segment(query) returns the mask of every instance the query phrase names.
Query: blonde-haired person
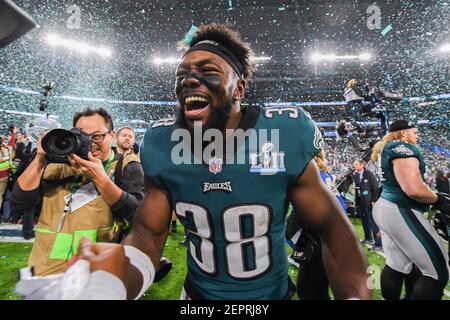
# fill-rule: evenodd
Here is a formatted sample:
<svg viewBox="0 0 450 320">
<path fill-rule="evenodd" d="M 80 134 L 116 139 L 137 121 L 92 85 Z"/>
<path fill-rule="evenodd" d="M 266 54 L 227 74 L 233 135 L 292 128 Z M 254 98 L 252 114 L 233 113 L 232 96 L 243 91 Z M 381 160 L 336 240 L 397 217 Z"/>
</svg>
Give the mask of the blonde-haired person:
<svg viewBox="0 0 450 320">
<path fill-rule="evenodd" d="M 352 79 L 347 82 L 346 87 L 344 90 L 344 97 L 346 101 L 346 102 L 351 103 L 360 102 L 364 100 L 364 96 L 362 91 L 359 87 L 358 82 L 356 79 Z"/>
<path fill-rule="evenodd" d="M 448 199 L 431 191 L 424 181 L 425 167 L 424 157 L 417 146 L 419 133 L 414 124 L 405 120 L 399 120 L 392 123 L 389 127 L 389 133 L 373 147 L 372 160 L 378 161 L 380 167 L 382 190 L 380 198 L 376 203 L 373 210 L 373 217 L 381 231 L 383 245 L 386 258 L 386 265 L 381 274 L 381 286 L 383 297 L 387 299 L 395 300 L 400 298 L 403 280 L 410 274 L 414 264 L 421 270 L 421 275 L 414 284 L 409 298 L 414 300 L 429 299 L 441 299 L 445 287 L 449 278 L 448 259 L 443 243 L 432 225 L 421 214 L 428 209 L 431 203 L 442 210 L 448 210 Z"/>
<path fill-rule="evenodd" d="M 356 79 L 352 79 L 347 82 L 347 87 L 350 88 L 356 86 L 358 83 Z"/>
<path fill-rule="evenodd" d="M 325 172 L 330 173 L 331 171 L 331 170 L 327 164 L 326 155 L 325 157 L 325 152 L 322 148 L 321 150 L 314 158 L 320 170 Z"/>
<path fill-rule="evenodd" d="M 345 212 L 346 208 L 346 204 L 344 200 L 337 190 L 336 186 L 335 185 L 335 178 L 331 173 L 332 169 L 328 166 L 325 151 L 322 149 L 314 158 L 314 159 L 318 166 L 320 171 L 321 177 L 325 184 L 333 191 L 344 210 Z"/>
</svg>

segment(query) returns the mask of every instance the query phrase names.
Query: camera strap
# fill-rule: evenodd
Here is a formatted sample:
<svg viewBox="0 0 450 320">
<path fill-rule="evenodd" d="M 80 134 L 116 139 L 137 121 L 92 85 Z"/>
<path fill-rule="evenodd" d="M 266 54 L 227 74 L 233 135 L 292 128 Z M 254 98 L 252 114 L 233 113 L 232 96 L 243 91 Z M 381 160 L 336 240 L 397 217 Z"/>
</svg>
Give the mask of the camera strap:
<svg viewBox="0 0 450 320">
<path fill-rule="evenodd" d="M 79 182 L 77 182 L 79 177 L 79 175 L 75 175 L 72 181 L 70 194 L 67 196 L 69 197 L 64 208 L 62 216 L 57 229 L 56 232 L 60 232 L 64 224 L 66 217 L 68 213 L 71 213 L 71 207 L 73 200 L 73 196 L 78 188 L 79 188 Z"/>
<path fill-rule="evenodd" d="M 91 182 L 81 188 L 79 188 L 80 183 L 78 182 L 80 175 L 75 175 L 72 182 L 71 186 L 71 190 L 69 194 L 65 198 L 66 202 L 60 222 L 57 229 L 57 233 L 61 231 L 68 213 L 70 214 L 91 201 L 95 199 L 99 195 L 95 188 L 95 185 Z M 115 157 L 114 151 L 111 151 L 111 154 L 106 164 L 103 166 L 106 174 L 108 172 Z M 75 206 L 71 207 L 74 203 L 74 197 L 78 190 L 82 191 L 80 197 L 76 197 Z"/>
<path fill-rule="evenodd" d="M 111 154 L 106 164 L 104 166 L 104 170 L 106 174 L 110 168 L 113 161 L 115 157 L 114 151 L 111 150 Z"/>
</svg>

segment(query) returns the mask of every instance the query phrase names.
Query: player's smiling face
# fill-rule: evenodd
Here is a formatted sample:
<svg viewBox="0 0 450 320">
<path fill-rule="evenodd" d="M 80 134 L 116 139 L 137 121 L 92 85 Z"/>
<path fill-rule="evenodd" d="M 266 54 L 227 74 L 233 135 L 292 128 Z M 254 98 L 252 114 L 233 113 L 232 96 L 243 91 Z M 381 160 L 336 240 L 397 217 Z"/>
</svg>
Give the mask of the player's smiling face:
<svg viewBox="0 0 450 320">
<path fill-rule="evenodd" d="M 224 126 L 226 121 L 233 102 L 233 89 L 238 78 L 231 66 L 223 59 L 219 56 L 206 51 L 199 50 L 188 53 L 177 67 L 176 76 L 175 92 L 177 96 L 179 112 L 186 122 L 189 127 L 193 127 L 194 121 L 201 121 L 203 126 L 221 129 L 220 127 Z"/>
</svg>

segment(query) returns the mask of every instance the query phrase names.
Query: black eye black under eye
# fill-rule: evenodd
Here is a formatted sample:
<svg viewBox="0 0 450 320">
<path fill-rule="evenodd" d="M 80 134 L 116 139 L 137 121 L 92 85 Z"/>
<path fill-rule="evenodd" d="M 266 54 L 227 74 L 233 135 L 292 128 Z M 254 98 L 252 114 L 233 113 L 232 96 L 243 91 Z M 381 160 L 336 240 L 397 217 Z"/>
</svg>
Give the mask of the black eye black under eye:
<svg viewBox="0 0 450 320">
<path fill-rule="evenodd" d="M 216 69 L 210 68 L 205 68 L 200 71 L 203 73 L 220 73 L 220 71 Z"/>
</svg>

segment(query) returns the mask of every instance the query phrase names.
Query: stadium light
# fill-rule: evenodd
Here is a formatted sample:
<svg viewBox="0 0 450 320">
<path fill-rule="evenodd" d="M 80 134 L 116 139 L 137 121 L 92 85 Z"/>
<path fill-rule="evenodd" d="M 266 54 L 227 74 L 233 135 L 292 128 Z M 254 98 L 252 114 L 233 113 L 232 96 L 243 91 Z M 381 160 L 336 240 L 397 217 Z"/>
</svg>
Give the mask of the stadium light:
<svg viewBox="0 0 450 320">
<path fill-rule="evenodd" d="M 253 57 L 252 60 L 254 61 L 261 62 L 265 61 L 269 61 L 273 58 L 271 57 L 264 56 L 261 56 L 257 57 Z"/>
<path fill-rule="evenodd" d="M 168 64 L 176 64 L 180 62 L 181 58 L 170 57 L 166 58 L 155 57 L 153 60 L 153 63 L 157 65 Z"/>
<path fill-rule="evenodd" d="M 450 52 L 450 43 L 446 44 L 445 43 L 442 47 L 441 45 L 440 51 L 444 53 Z"/>
<path fill-rule="evenodd" d="M 48 44 L 52 46 L 56 46 L 60 43 L 61 39 L 58 35 L 54 34 L 48 34 L 45 39 Z"/>
<path fill-rule="evenodd" d="M 369 53 L 363 53 L 359 55 L 359 59 L 362 60 L 366 60 L 366 61 L 371 59 L 372 57 L 373 56 Z"/>
<path fill-rule="evenodd" d="M 318 62 L 321 58 L 321 55 L 320 54 L 316 52 L 315 54 L 314 52 L 311 56 L 311 60 L 314 62 Z"/>
<path fill-rule="evenodd" d="M 325 55 L 315 52 L 311 57 L 311 59 L 315 62 L 322 61 L 331 61 L 336 60 L 337 56 L 334 54 L 329 54 Z"/>
<path fill-rule="evenodd" d="M 346 55 L 342 56 L 338 56 L 337 55 L 336 60 L 353 60 L 358 59 L 358 56 L 354 55 Z"/>
<path fill-rule="evenodd" d="M 78 41 L 66 39 L 61 38 L 58 34 L 48 34 L 45 38 L 46 43 L 54 48 L 59 46 L 67 48 L 78 52 L 84 54 L 94 53 L 100 56 L 105 57 L 112 57 L 112 51 L 105 47 L 94 47 L 86 43 Z"/>
<path fill-rule="evenodd" d="M 372 55 L 369 53 L 363 53 L 359 55 L 345 55 L 339 56 L 332 53 L 333 54 L 323 54 L 316 52 L 311 55 L 311 59 L 313 62 L 326 61 L 348 60 L 362 60 L 366 61 L 371 59 Z"/>
</svg>

